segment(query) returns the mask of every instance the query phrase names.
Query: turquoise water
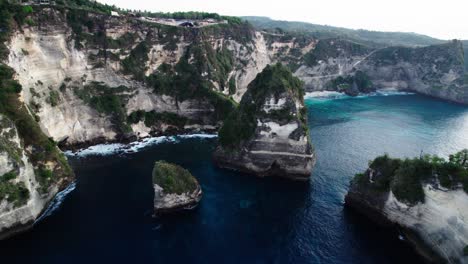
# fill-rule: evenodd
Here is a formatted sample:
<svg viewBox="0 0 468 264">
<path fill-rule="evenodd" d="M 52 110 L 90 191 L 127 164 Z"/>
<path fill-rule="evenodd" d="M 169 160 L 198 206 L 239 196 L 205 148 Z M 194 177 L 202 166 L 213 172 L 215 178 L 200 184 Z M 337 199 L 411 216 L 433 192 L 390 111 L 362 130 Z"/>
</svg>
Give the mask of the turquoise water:
<svg viewBox="0 0 468 264">
<path fill-rule="evenodd" d="M 343 208 L 343 201 L 352 175 L 365 169 L 369 160 L 385 152 L 397 157 L 418 156 L 421 152 L 445 156 L 468 146 L 468 108 L 418 95 L 382 96 L 330 100 L 320 99 L 307 99 L 312 140 L 316 149 L 318 160 L 310 183 L 297 183 L 275 179 L 260 179 L 247 175 L 218 169 L 211 163 L 211 154 L 216 144 L 216 138 L 173 138 L 149 145 L 134 153 L 115 151 L 111 156 L 94 155 L 69 157 L 77 175 L 76 189 L 69 194 L 59 209 L 36 225 L 32 231 L 7 241 L 0 242 L 0 257 L 6 263 L 130 263 L 336 263 L 416 263 L 421 262 L 406 244 L 398 239 L 398 233 L 377 228 L 370 221 Z M 198 209 L 188 214 L 151 219 L 152 207 L 151 171 L 154 161 L 160 159 L 175 162 L 189 169 L 199 180 L 204 191 L 204 197 Z"/>
</svg>

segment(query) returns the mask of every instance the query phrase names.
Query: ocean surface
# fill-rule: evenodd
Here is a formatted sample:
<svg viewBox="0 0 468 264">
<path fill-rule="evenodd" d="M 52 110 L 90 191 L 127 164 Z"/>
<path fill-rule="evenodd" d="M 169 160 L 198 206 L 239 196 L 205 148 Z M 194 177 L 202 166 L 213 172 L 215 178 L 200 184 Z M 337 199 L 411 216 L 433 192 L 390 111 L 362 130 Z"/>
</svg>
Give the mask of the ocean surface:
<svg viewBox="0 0 468 264">
<path fill-rule="evenodd" d="M 262 179 L 239 173 L 219 169 L 213 166 L 211 155 L 217 140 L 214 136 L 193 136 L 150 139 L 129 148 L 118 144 L 99 146 L 77 153 L 67 153 L 78 178 L 75 183 L 36 225 L 32 231 L 0 243 L 0 262 L 6 263 L 319 263 L 421 263 L 419 259 L 397 232 L 380 229 L 367 220 L 344 207 L 344 198 L 353 175 L 364 170 L 371 159 L 386 152 L 395 157 L 414 157 L 424 153 L 444 156 L 468 147 L 468 107 L 417 95 L 390 95 L 383 93 L 375 96 L 352 98 L 336 95 L 324 97 L 307 97 L 306 102 L 309 109 L 309 124 L 318 159 L 310 182 L 299 183 L 276 179 Z M 198 209 L 193 212 L 153 219 L 151 173 L 155 160 L 165 160 L 179 164 L 190 170 L 202 185 L 204 196 Z"/>
</svg>

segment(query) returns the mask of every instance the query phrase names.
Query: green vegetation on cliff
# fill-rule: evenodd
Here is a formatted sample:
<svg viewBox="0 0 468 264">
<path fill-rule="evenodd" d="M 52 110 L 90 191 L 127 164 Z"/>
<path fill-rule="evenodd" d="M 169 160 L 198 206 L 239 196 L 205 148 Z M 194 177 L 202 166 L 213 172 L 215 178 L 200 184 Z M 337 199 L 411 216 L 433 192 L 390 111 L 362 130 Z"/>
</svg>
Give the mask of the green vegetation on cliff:
<svg viewBox="0 0 468 264">
<path fill-rule="evenodd" d="M 159 67 L 157 72 L 151 75 L 147 79 L 147 83 L 154 88 L 155 94 L 163 94 L 172 96 L 179 102 L 187 100 L 201 100 L 209 102 L 215 109 L 216 119 L 221 120 L 236 108 L 236 103 L 224 95 L 216 91 L 212 81 L 216 81 L 224 90 L 228 85 L 228 74 L 231 70 L 233 66 L 233 58 L 231 52 L 226 49 L 221 49 L 217 51 L 213 50 L 211 46 L 203 42 L 192 44 L 178 63 L 174 66 L 163 64 Z"/>
<path fill-rule="evenodd" d="M 361 92 L 366 93 L 371 91 L 373 87 L 373 83 L 372 82 L 367 74 L 361 71 L 356 71 L 353 75 L 349 75 L 344 77 L 340 76 L 334 79 L 327 84 L 330 88 L 335 89 L 340 92 L 349 93 L 347 92 L 356 93 Z M 355 89 L 356 87 L 357 91 L 350 91 Z"/>
<path fill-rule="evenodd" d="M 51 184 L 59 181 L 64 177 L 70 177 L 73 173 L 64 156 L 57 147 L 55 142 L 44 134 L 37 123 L 29 112 L 27 108 L 19 99 L 19 94 L 23 88 L 17 81 L 13 79 L 14 71 L 6 65 L 0 64 L 0 114 L 4 115 L 14 122 L 27 154 L 30 160 L 34 165 L 36 172 L 46 168 L 47 163 L 54 164 L 52 171 L 53 175 L 48 181 L 41 182 L 42 186 L 42 190 L 46 191 Z"/>
<path fill-rule="evenodd" d="M 131 131 L 131 127 L 127 124 L 125 107 L 125 103 L 127 99 L 126 93 L 130 92 L 130 89 L 124 86 L 114 87 L 110 87 L 102 83 L 96 82 L 91 82 L 83 87 L 82 89 L 76 88 L 74 91 L 77 96 L 91 107 L 100 113 L 105 114 L 111 117 L 111 121 L 119 133 L 127 133 Z"/>
<path fill-rule="evenodd" d="M 468 150 L 465 149 L 455 154 L 450 156 L 448 161 L 436 156 L 427 155 L 420 158 L 408 159 L 403 160 L 390 158 L 386 155 L 376 158 L 374 161 L 370 162 L 369 169 L 365 174 L 357 174 L 352 181 L 362 187 L 377 191 L 392 191 L 398 200 L 411 204 L 415 204 L 419 202 L 424 202 L 425 197 L 423 187 L 423 183 L 438 183 L 445 188 L 452 189 L 463 188 L 468 194 Z"/>
<path fill-rule="evenodd" d="M 304 60 L 305 64 L 311 67 L 317 65 L 319 61 L 326 61 L 330 58 L 336 58 L 340 56 L 348 56 L 353 55 L 353 56 L 369 54 L 370 50 L 369 48 L 361 44 L 350 41 L 336 38 L 338 39 L 334 39 L 320 40 L 316 45 L 316 47 L 304 56 Z"/>
<path fill-rule="evenodd" d="M 0 176 L 0 203 L 3 199 L 7 199 L 7 201 L 13 203 L 14 207 L 18 207 L 25 204 L 29 198 L 30 194 L 28 189 L 25 186 L 24 182 L 20 182 L 14 183 L 13 180 L 17 178 L 16 172 L 12 171 Z"/>
<path fill-rule="evenodd" d="M 144 121 L 144 124 L 148 127 L 152 127 L 158 124 L 165 124 L 172 125 L 180 129 L 183 129 L 188 120 L 184 117 L 174 113 L 166 112 L 157 113 L 159 112 L 151 111 L 147 112 L 142 110 L 137 111 L 133 112 L 127 118 L 128 122 L 132 124 L 136 124 L 141 121 Z"/>
<path fill-rule="evenodd" d="M 444 41 L 427 36 L 413 33 L 395 32 L 384 32 L 364 30 L 358 30 L 322 25 L 313 24 L 305 22 L 299 22 L 275 20 L 265 17 L 252 16 L 243 18 L 251 23 L 256 27 L 263 30 L 277 30 L 306 34 L 312 35 L 318 38 L 345 37 L 356 41 L 365 42 L 373 42 L 388 46 L 394 45 L 415 46 L 421 46 L 439 44 L 444 43 Z"/>
<path fill-rule="evenodd" d="M 157 161 L 154 166 L 152 175 L 153 183 L 158 185 L 163 188 L 164 192 L 169 194 L 173 193 L 178 194 L 189 193 L 194 191 L 198 188 L 198 184 L 196 180 L 190 172 L 180 166 L 163 161 Z"/>
<path fill-rule="evenodd" d="M 275 65 L 268 65 L 249 85 L 248 90 L 243 97 L 238 108 L 228 116 L 219 132 L 219 141 L 222 146 L 232 149 L 240 146 L 241 143 L 251 138 L 254 133 L 257 126 L 257 117 L 269 117 L 275 120 L 282 119 L 286 121 L 292 120 L 298 112 L 295 108 L 295 104 L 288 104 L 284 109 L 273 111 L 267 113 L 261 110 L 268 98 L 273 97 L 277 99 L 284 94 L 290 94 L 294 98 L 301 102 L 303 101 L 304 92 L 302 81 L 292 75 L 291 71 L 286 67 L 278 63 Z M 300 119 L 305 118 L 299 111 Z"/>
<path fill-rule="evenodd" d="M 6 45 L 12 32 L 16 25 L 20 26 L 27 22 L 26 17 L 33 12 L 32 6 L 24 6 L 15 4 L 11 4 L 9 0 L 0 0 L 0 60 L 4 59 L 9 55 L 9 51 Z"/>
</svg>

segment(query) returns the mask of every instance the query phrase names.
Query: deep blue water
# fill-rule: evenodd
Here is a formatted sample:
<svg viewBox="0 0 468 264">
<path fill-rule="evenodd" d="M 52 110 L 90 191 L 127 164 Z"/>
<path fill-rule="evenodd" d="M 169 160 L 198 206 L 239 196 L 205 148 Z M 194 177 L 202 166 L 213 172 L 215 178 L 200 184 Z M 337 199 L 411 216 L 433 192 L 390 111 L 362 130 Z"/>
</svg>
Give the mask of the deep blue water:
<svg viewBox="0 0 468 264">
<path fill-rule="evenodd" d="M 369 159 L 386 152 L 398 157 L 419 155 L 421 151 L 445 156 L 468 146 L 468 108 L 418 95 L 404 95 L 328 100 L 308 99 L 310 128 L 318 159 L 311 181 L 307 183 L 298 183 L 275 179 L 263 179 L 215 168 L 210 160 L 217 139 L 181 139 L 151 146 L 136 153 L 70 158 L 77 177 L 76 189 L 68 195 L 59 210 L 36 225 L 32 231 L 0 243 L 0 260 L 4 263 L 217 263 L 395 263 L 420 262 L 409 247 L 398 239 L 398 234 L 375 226 L 366 219 L 343 208 L 343 202 L 350 180 L 354 174 L 365 169 Z M 152 219 L 152 198 L 151 172 L 154 161 L 160 159 L 177 163 L 189 169 L 201 182 L 205 194 L 198 210 L 181 215 Z"/>
</svg>

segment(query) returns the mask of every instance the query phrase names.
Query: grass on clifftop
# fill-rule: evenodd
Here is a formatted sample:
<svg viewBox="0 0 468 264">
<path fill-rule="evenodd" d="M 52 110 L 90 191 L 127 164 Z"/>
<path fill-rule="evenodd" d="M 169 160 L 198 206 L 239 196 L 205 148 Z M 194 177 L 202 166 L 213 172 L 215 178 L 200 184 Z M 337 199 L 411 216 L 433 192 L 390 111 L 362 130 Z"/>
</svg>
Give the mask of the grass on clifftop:
<svg viewBox="0 0 468 264">
<path fill-rule="evenodd" d="M 449 189 L 454 189 L 463 188 L 468 194 L 468 150 L 466 149 L 450 156 L 448 161 L 440 157 L 427 155 L 420 158 L 407 159 L 403 160 L 390 158 L 386 155 L 378 157 L 370 163 L 369 168 L 373 170 L 372 180 L 370 178 L 369 171 L 364 174 L 357 174 L 353 180 L 357 184 L 362 187 L 377 191 L 392 191 L 397 199 L 412 205 L 425 200 L 425 196 L 423 188 L 423 183 L 438 183 L 443 187 Z"/>
<path fill-rule="evenodd" d="M 196 180 L 189 171 L 185 169 L 180 166 L 163 161 L 157 161 L 154 166 L 152 175 L 153 183 L 158 185 L 163 189 L 165 193 L 170 193 L 181 194 L 196 191 L 198 184 Z"/>
<path fill-rule="evenodd" d="M 267 98 L 271 96 L 277 98 L 284 93 L 289 93 L 302 102 L 304 94 L 303 85 L 302 81 L 296 77 L 294 77 L 288 68 L 279 63 L 274 65 L 268 65 L 249 85 L 248 90 L 243 97 L 238 108 L 232 113 L 228 117 L 225 121 L 219 132 L 219 142 L 224 147 L 232 149 L 239 147 L 243 141 L 250 139 L 254 133 L 257 126 L 256 117 L 262 114 L 265 115 L 261 110 Z M 286 112 L 271 111 L 271 118 L 279 118 L 287 119 L 296 117 L 291 117 L 291 110 Z"/>
</svg>

